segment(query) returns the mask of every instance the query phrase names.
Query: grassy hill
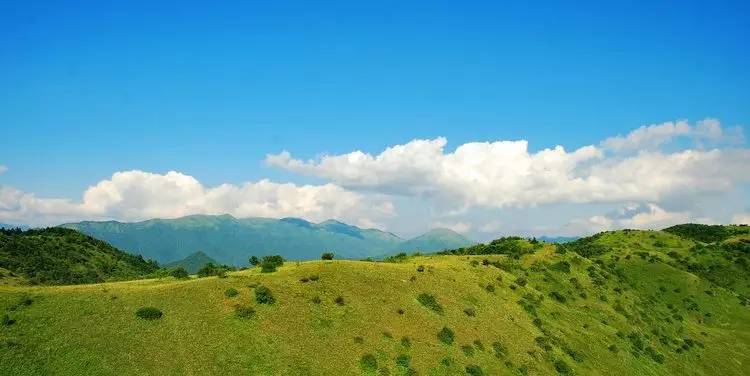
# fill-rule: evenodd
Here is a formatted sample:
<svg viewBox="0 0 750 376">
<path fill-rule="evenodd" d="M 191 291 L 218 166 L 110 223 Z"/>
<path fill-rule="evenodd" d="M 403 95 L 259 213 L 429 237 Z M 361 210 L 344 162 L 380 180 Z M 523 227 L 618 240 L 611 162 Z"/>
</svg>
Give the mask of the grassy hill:
<svg viewBox="0 0 750 376">
<path fill-rule="evenodd" d="M 155 263 L 144 260 L 141 256 L 134 256 L 121 251 L 104 242 L 70 229 L 56 228 L 47 228 L 23 231 L 0 229 L 0 268 L 5 269 L 1 276 L 21 278 L 32 284 L 70 284 L 102 282 L 109 280 L 133 279 L 156 271 L 158 267 Z"/>
<path fill-rule="evenodd" d="M 326 221 L 316 224 L 297 218 L 270 219 L 266 218 L 235 218 L 229 215 L 194 215 L 175 219 L 154 219 L 135 223 L 111 222 L 82 222 L 63 225 L 108 242 L 119 248 L 165 263 L 184 258 L 199 250 L 221 263 L 237 265 L 246 265 L 249 256 L 280 254 L 289 259 L 303 260 L 318 259 L 323 252 L 333 251 L 337 257 L 359 259 L 369 257 L 378 257 L 388 253 L 414 248 L 407 244 L 404 249 L 404 240 L 394 234 L 374 229 L 364 229 L 333 220 Z M 415 244 L 423 247 L 422 251 L 435 251 L 459 246 L 466 238 L 456 241 L 457 236 L 445 236 L 443 243 L 440 237 L 430 236 L 431 242 L 419 242 Z"/>
<path fill-rule="evenodd" d="M 746 375 L 750 369 L 750 310 L 745 293 L 750 286 L 747 266 L 748 236 L 740 233 L 710 244 L 666 232 L 625 230 L 605 233 L 560 245 L 508 237 L 486 245 L 463 248 L 447 254 L 412 257 L 398 263 L 347 261 L 315 261 L 285 264 L 272 274 L 254 269 L 230 273 L 224 278 L 146 280 L 74 286 L 32 287 L 0 287 L 0 310 L 7 315 L 0 333 L 0 374 L 28 375 L 49 374 L 221 374 L 306 375 L 310 374 L 531 375 L 573 374 L 582 375 Z M 158 308 L 164 315 L 156 320 L 141 319 L 134 313 L 146 305 Z M 730 267 L 735 276 L 729 280 L 715 279 L 714 268 Z M 273 304 L 259 303 L 269 301 L 267 291 L 273 295 Z"/>
<path fill-rule="evenodd" d="M 211 258 L 204 253 L 200 251 L 190 255 L 183 259 L 169 263 L 165 264 L 164 267 L 169 269 L 180 268 L 184 268 L 188 273 L 193 274 L 197 273 L 199 269 L 205 265 L 210 263 L 214 264 L 218 264 L 215 260 Z"/>
</svg>

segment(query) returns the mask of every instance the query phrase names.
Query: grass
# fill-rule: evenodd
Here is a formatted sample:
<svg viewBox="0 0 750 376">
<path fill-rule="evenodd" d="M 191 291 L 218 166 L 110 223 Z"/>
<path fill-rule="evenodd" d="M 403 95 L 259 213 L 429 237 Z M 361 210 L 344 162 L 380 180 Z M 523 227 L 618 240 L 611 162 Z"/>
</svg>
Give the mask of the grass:
<svg viewBox="0 0 750 376">
<path fill-rule="evenodd" d="M 260 273 L 260 268 L 228 273 L 226 278 L 179 279 L 170 278 L 72 286 L 34 287 L 0 284 L 0 315 L 15 323 L 0 327 L 0 374 L 27 375 L 51 374 L 62 375 L 92 374 L 117 375 L 150 374 L 354 374 L 384 372 L 397 375 L 409 370 L 423 375 L 472 374 L 501 375 L 605 374 L 642 375 L 700 374 L 744 375 L 750 367 L 750 314 L 738 296 L 750 284 L 736 275 L 725 288 L 686 270 L 669 253 L 693 260 L 708 254 L 691 254 L 695 241 L 660 232 L 620 231 L 600 235 L 593 243 L 607 250 L 585 259 L 572 250 L 560 254 L 551 243 L 516 259 L 508 255 L 455 255 L 410 257 L 396 264 L 339 260 L 286 263 L 273 273 Z M 156 307 L 164 314 L 159 320 L 143 320 L 134 314 L 140 307 Z M 420 293 L 432 296 L 443 310 L 439 315 L 419 300 Z M 445 326 L 452 334 L 452 345 L 445 345 L 437 335 Z M 273 297 L 273 305 L 256 301 L 259 289 L 265 302 L 266 290 Z M 500 275 L 505 282 L 523 278 L 524 286 L 497 282 Z M 300 283 L 301 277 L 320 276 L 316 283 Z M 410 282 L 418 265 L 424 265 L 426 271 Z M 224 291 L 235 289 L 240 293 L 229 300 Z M 471 266 L 470 261 L 488 259 L 487 265 Z M 489 283 L 496 285 L 493 295 L 484 290 Z M 341 307 L 334 301 L 340 296 L 346 299 Z M 553 291 L 565 301 L 549 296 Z"/>
</svg>

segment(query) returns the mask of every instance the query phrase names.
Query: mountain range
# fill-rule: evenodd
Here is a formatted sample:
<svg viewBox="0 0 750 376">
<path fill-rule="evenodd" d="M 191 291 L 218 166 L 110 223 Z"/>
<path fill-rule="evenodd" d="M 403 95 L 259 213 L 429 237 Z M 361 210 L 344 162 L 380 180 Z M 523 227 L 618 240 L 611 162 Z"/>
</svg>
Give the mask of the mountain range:
<svg viewBox="0 0 750 376">
<path fill-rule="evenodd" d="M 86 221 L 61 225 L 105 241 L 121 249 L 164 263 L 180 260 L 198 251 L 221 263 L 236 265 L 245 265 L 250 255 L 280 254 L 288 259 L 302 260 L 319 258 L 322 252 L 334 252 L 337 258 L 355 258 L 380 257 L 391 253 L 421 251 L 428 252 L 462 247 L 476 243 L 453 231 L 446 229 L 436 229 L 412 239 L 404 239 L 392 233 L 375 229 L 364 229 L 334 220 L 314 223 L 298 218 L 271 219 L 267 218 L 236 218 L 230 215 L 193 215 L 174 219 L 154 219 L 132 223 L 113 221 Z"/>
</svg>

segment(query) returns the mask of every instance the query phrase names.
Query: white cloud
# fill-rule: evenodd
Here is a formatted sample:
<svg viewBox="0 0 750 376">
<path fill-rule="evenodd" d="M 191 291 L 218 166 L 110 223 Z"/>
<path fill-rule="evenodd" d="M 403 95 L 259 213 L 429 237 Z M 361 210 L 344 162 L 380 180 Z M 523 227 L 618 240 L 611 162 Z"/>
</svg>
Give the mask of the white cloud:
<svg viewBox="0 0 750 376">
<path fill-rule="evenodd" d="M 0 165 L 0 174 L 2 174 L 8 170 L 8 168 L 6 166 L 2 165 Z"/>
<path fill-rule="evenodd" d="M 741 128 L 732 128 L 727 132 L 722 128 L 719 121 L 715 119 L 708 118 L 697 122 L 693 127 L 684 120 L 640 127 L 632 131 L 626 136 L 617 136 L 608 138 L 601 143 L 604 148 L 615 151 L 640 150 L 653 150 L 680 137 L 692 138 L 693 142 L 699 145 L 706 143 L 713 144 L 721 142 L 734 143 L 742 138 Z"/>
<path fill-rule="evenodd" d="M 586 219 L 574 219 L 564 226 L 563 234 L 570 235 L 590 234 L 604 231 L 629 228 L 634 229 L 646 229 L 659 230 L 673 225 L 685 223 L 715 223 L 711 218 L 697 218 L 687 211 L 668 211 L 653 203 L 629 203 L 617 210 L 605 215 L 598 215 L 592 216 Z"/>
<path fill-rule="evenodd" d="M 746 224 L 750 225 L 750 213 L 744 212 L 743 213 L 739 213 L 734 215 L 732 218 L 731 223 L 734 224 Z"/>
<path fill-rule="evenodd" d="M 500 208 L 511 206 L 521 207 L 555 203 L 640 202 L 658 202 L 676 195 L 694 195 L 725 192 L 750 179 L 750 149 L 683 150 L 667 153 L 657 150 L 644 150 L 634 155 L 607 154 L 607 147 L 587 146 L 568 152 L 562 146 L 529 153 L 527 141 L 472 142 L 458 146 L 454 152 L 445 152 L 446 138 L 432 140 L 417 140 L 388 148 L 376 156 L 359 151 L 341 155 L 325 156 L 318 160 L 303 161 L 292 157 L 288 152 L 267 156 L 266 163 L 291 171 L 329 180 L 348 189 L 374 191 L 383 193 L 434 198 L 441 207 L 458 211 L 473 207 Z M 662 144 L 676 135 L 688 133 L 705 138 L 721 137 L 722 131 L 717 121 L 708 119 L 693 127 L 681 122 L 641 128 L 626 137 L 608 139 L 604 144 L 624 148 Z"/>
<path fill-rule="evenodd" d="M 163 174 L 158 174 L 140 171 L 128 171 L 114 173 L 111 178 L 100 182 L 85 191 L 81 203 L 63 199 L 39 198 L 34 194 L 23 192 L 11 187 L 0 186 L 0 220 L 34 224 L 53 224 L 68 220 L 93 219 L 103 219 L 138 220 L 152 218 L 173 218 L 191 214 L 222 214 L 227 213 L 240 217 L 258 216 L 265 217 L 277 217 L 294 216 L 314 221 L 336 218 L 355 223 L 377 224 L 378 220 L 394 215 L 394 208 L 391 202 L 377 195 L 365 195 L 349 191 L 333 184 L 300 186 L 289 183 L 276 183 L 266 180 L 245 183 L 241 185 L 224 184 L 214 187 L 206 187 L 193 177 L 174 171 Z"/>
</svg>

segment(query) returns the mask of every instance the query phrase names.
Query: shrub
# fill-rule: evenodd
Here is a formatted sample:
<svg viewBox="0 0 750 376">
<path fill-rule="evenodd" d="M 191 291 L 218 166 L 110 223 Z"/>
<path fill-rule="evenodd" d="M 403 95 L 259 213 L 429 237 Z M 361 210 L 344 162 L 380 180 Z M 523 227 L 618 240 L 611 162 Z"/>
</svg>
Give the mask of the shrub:
<svg viewBox="0 0 750 376">
<path fill-rule="evenodd" d="M 2 319 L 0 321 L 1 322 L 3 326 L 9 326 L 13 325 L 16 321 L 16 320 L 11 318 L 8 314 L 4 314 L 2 317 Z"/>
<path fill-rule="evenodd" d="M 334 256 L 335 255 L 331 252 L 326 252 L 322 254 L 321 257 L 322 260 L 333 260 Z"/>
<path fill-rule="evenodd" d="M 507 351 L 506 347 L 499 342 L 494 342 L 493 341 L 492 346 L 495 356 L 499 358 L 505 356 L 505 355 Z"/>
<path fill-rule="evenodd" d="M 141 307 L 136 311 L 136 315 L 141 318 L 148 320 L 153 320 L 161 318 L 163 314 L 162 311 L 157 308 L 153 307 Z"/>
<path fill-rule="evenodd" d="M 235 306 L 235 316 L 239 318 L 247 319 L 253 317 L 255 313 L 255 311 L 252 307 L 240 305 L 236 305 L 238 306 Z"/>
<path fill-rule="evenodd" d="M 409 369 L 410 365 L 410 360 L 411 360 L 409 356 L 405 354 L 401 354 L 396 357 L 395 361 L 397 366 L 400 367 Z"/>
<path fill-rule="evenodd" d="M 555 361 L 554 365 L 557 372 L 562 375 L 567 375 L 572 374 L 572 371 L 568 365 L 563 360 L 559 359 L 560 360 Z"/>
<path fill-rule="evenodd" d="M 337 305 L 342 306 L 345 304 L 344 298 L 342 296 L 338 296 L 334 301 Z"/>
<path fill-rule="evenodd" d="M 369 372 L 373 372 L 377 370 L 377 360 L 376 358 L 373 354 L 369 353 L 364 355 L 363 355 L 360 360 L 360 366 L 363 371 Z"/>
<path fill-rule="evenodd" d="M 271 291 L 266 287 L 261 285 L 255 288 L 255 294 L 256 302 L 260 304 L 275 304 L 275 299 Z"/>
<path fill-rule="evenodd" d="M 525 286 L 527 282 L 525 278 L 523 277 L 518 277 L 514 282 L 515 284 L 523 287 Z"/>
<path fill-rule="evenodd" d="M 462 345 L 461 348 L 465 355 L 468 356 L 473 356 L 474 352 L 474 348 L 470 345 Z"/>
<path fill-rule="evenodd" d="M 283 257 L 279 255 L 270 255 L 268 256 L 263 256 L 260 264 L 262 273 L 266 273 L 275 272 L 277 268 L 283 265 L 284 261 Z"/>
<path fill-rule="evenodd" d="M 443 308 L 437 301 L 433 295 L 425 293 L 421 293 L 417 298 L 418 302 L 427 308 L 441 315 L 444 311 Z"/>
<path fill-rule="evenodd" d="M 309 280 L 315 282 L 313 281 L 318 281 L 320 279 L 319 275 L 311 275 L 309 278 Z"/>
<path fill-rule="evenodd" d="M 495 286 L 492 284 L 488 284 L 485 288 L 486 291 L 490 293 L 493 293 L 495 290 Z"/>
<path fill-rule="evenodd" d="M 251 256 L 249 259 L 249 264 L 254 267 L 260 264 L 260 260 L 259 258 L 255 256 Z"/>
<path fill-rule="evenodd" d="M 402 309 L 398 309 L 397 312 L 399 315 L 402 315 L 406 312 Z"/>
<path fill-rule="evenodd" d="M 476 313 L 474 308 L 470 307 L 468 307 L 463 310 L 463 311 L 467 316 L 471 317 L 475 317 Z"/>
<path fill-rule="evenodd" d="M 225 296 L 229 298 L 231 298 L 237 296 L 239 293 L 237 289 L 229 287 L 231 288 L 226 289 L 224 293 Z"/>
<path fill-rule="evenodd" d="M 478 339 L 477 339 L 473 341 L 474 346 L 480 351 L 484 351 L 484 346 L 482 342 Z"/>
<path fill-rule="evenodd" d="M 182 267 L 178 267 L 178 268 L 172 270 L 170 273 L 171 276 L 178 279 L 185 279 L 189 277 L 189 275 L 187 271 Z"/>
<path fill-rule="evenodd" d="M 404 336 L 406 337 L 402 337 L 401 341 L 401 345 L 408 348 L 411 346 L 411 342 L 409 338 L 409 337 Z"/>
<path fill-rule="evenodd" d="M 424 272 L 425 268 L 424 265 L 419 265 L 416 270 L 418 272 Z"/>
<path fill-rule="evenodd" d="M 465 368 L 466 374 L 472 376 L 483 376 L 484 374 L 481 368 L 477 365 L 467 365 Z"/>
<path fill-rule="evenodd" d="M 357 344 L 363 344 L 364 342 L 364 341 L 363 337 L 359 336 L 355 336 L 354 338 L 354 342 Z"/>
<path fill-rule="evenodd" d="M 448 345 L 452 345 L 454 341 L 454 332 L 450 329 L 446 327 L 444 327 L 438 332 L 437 336 L 439 340 L 443 343 Z"/>
<path fill-rule="evenodd" d="M 320 304 L 321 302 L 321 300 L 319 296 L 316 296 L 311 299 L 312 304 L 313 303 L 316 304 Z"/>
<path fill-rule="evenodd" d="M 308 277 L 303 277 L 299 280 L 301 281 L 299 282 L 306 283 L 310 281 Z"/>
<path fill-rule="evenodd" d="M 549 293 L 549 296 L 555 300 L 561 303 L 565 303 L 567 299 L 566 298 L 566 297 L 556 291 L 553 291 Z"/>
</svg>

